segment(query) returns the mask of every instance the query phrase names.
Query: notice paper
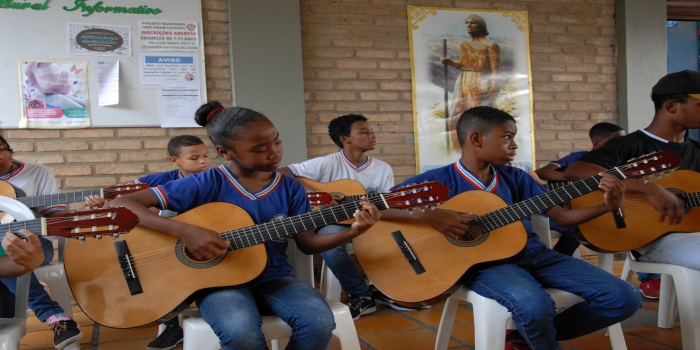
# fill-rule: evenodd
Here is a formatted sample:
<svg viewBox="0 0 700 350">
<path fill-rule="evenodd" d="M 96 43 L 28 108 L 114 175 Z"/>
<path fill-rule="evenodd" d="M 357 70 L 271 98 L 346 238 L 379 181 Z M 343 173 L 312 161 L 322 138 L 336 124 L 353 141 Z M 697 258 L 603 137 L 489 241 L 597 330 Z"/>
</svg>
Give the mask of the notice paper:
<svg viewBox="0 0 700 350">
<path fill-rule="evenodd" d="M 174 85 L 172 84 L 163 84 L 159 86 L 160 114 L 160 121 L 161 127 L 198 127 L 194 120 L 195 111 L 202 105 L 199 85 L 191 84 Z"/>
<path fill-rule="evenodd" d="M 98 71 L 99 97 L 99 106 L 104 106 L 115 105 L 119 103 L 119 61 L 97 61 Z"/>
<path fill-rule="evenodd" d="M 198 62 L 197 56 L 193 54 L 148 54 L 140 53 L 140 78 L 141 84 L 152 84 L 173 83 L 175 84 L 188 83 L 199 85 Z"/>
</svg>

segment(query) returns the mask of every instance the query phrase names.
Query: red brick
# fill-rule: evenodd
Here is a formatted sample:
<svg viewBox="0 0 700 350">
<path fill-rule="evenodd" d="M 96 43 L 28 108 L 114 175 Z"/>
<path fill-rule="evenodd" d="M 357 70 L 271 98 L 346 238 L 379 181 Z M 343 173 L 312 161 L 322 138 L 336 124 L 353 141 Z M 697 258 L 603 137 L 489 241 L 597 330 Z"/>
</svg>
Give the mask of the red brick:
<svg viewBox="0 0 700 350">
<path fill-rule="evenodd" d="M 316 100 L 323 101 L 332 100 L 330 101 L 351 100 L 355 100 L 357 95 L 353 92 L 316 92 L 315 94 Z"/>
<path fill-rule="evenodd" d="M 357 57 L 372 58 L 394 58 L 397 56 L 396 55 L 395 51 L 383 50 L 374 50 L 362 49 L 358 49 L 356 52 Z"/>
<path fill-rule="evenodd" d="M 333 40 L 333 46 L 342 47 L 372 47 L 372 39 L 366 38 L 340 38 Z"/>
<path fill-rule="evenodd" d="M 557 82 L 578 82 L 583 81 L 583 76 L 579 74 L 553 74 L 552 77 L 552 81 Z"/>
<path fill-rule="evenodd" d="M 309 5 L 309 11 L 313 13 L 338 14 L 347 14 L 351 13 L 351 6 L 342 6 L 322 5 Z"/>
<path fill-rule="evenodd" d="M 376 69 L 377 65 L 375 61 L 354 60 L 350 61 L 348 60 L 343 60 L 336 63 L 338 68 L 345 69 Z"/>
<path fill-rule="evenodd" d="M 392 14 L 392 9 L 387 7 L 366 7 L 356 6 L 354 9 L 354 13 L 360 15 L 384 16 L 391 16 Z"/>
<path fill-rule="evenodd" d="M 347 58 L 356 56 L 353 49 L 344 49 L 330 48 L 328 49 L 314 49 L 314 56 L 319 57 L 342 57 Z"/>
<path fill-rule="evenodd" d="M 588 114 L 586 113 L 577 112 L 575 113 L 557 113 L 555 118 L 557 119 L 555 120 L 563 120 L 561 121 L 568 120 L 587 120 L 588 118 Z"/>
<path fill-rule="evenodd" d="M 360 72 L 360 78 L 363 79 L 375 79 L 384 80 L 397 79 L 398 77 L 398 72 L 392 71 L 367 71 L 363 72 Z"/>
<path fill-rule="evenodd" d="M 601 105 L 600 103 L 590 102 L 574 102 L 569 105 L 569 109 L 572 110 L 600 110 L 602 106 Z"/>
<path fill-rule="evenodd" d="M 377 82 L 353 81 L 342 81 L 337 83 L 337 89 L 342 90 L 377 90 Z"/>
<path fill-rule="evenodd" d="M 370 26 L 374 24 L 375 20 L 374 18 L 363 17 L 345 16 L 340 16 L 332 18 L 332 23 L 335 25 L 349 25 L 366 26 Z"/>
<path fill-rule="evenodd" d="M 398 100 L 398 94 L 396 93 L 382 92 L 361 92 L 359 97 L 363 100 Z"/>
</svg>

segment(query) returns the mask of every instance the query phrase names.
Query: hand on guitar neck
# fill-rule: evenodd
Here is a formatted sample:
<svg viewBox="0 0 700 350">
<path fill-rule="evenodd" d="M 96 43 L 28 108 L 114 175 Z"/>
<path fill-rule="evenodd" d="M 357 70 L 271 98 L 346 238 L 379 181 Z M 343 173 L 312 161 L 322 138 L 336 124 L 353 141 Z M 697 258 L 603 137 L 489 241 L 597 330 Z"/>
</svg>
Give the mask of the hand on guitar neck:
<svg viewBox="0 0 700 350">
<path fill-rule="evenodd" d="M 8 256 L 16 265 L 10 264 L 6 262 L 2 263 L 2 276 L 8 276 L 10 275 L 15 276 L 21 275 L 29 271 L 33 270 L 41 265 L 44 259 L 44 254 L 42 249 L 42 245 L 37 236 L 32 232 L 26 229 L 20 229 L 19 232 L 28 240 L 26 241 L 16 235 L 7 232 L 2 240 L 2 246 Z"/>
</svg>

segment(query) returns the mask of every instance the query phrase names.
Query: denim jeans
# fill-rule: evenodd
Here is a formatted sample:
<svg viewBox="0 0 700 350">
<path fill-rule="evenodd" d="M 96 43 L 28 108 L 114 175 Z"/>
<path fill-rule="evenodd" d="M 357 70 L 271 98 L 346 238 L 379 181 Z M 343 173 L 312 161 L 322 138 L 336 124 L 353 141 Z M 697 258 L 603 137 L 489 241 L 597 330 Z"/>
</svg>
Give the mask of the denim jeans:
<svg viewBox="0 0 700 350">
<path fill-rule="evenodd" d="M 653 262 L 671 264 L 689 268 L 696 270 L 700 270 L 700 259 L 697 254 L 700 250 L 700 232 L 694 232 L 692 233 L 681 233 L 669 234 L 654 242 L 648 245 L 646 252 L 637 260 L 647 262 Z"/>
<path fill-rule="evenodd" d="M 212 328 L 219 338 L 222 349 L 268 350 L 261 328 L 262 323 L 261 315 L 276 315 L 292 327 L 292 336 L 286 350 L 312 350 L 321 349 L 325 350 L 328 346 L 335 326 L 333 314 L 324 298 L 313 288 L 293 277 L 283 277 L 248 287 L 229 289 L 220 289 L 209 293 L 196 301 L 203 318 Z"/>
<path fill-rule="evenodd" d="M 64 312 L 57 302 L 53 301 L 45 290 L 43 285 L 39 282 L 34 273 L 32 273 L 29 287 L 28 306 L 36 315 L 39 320 L 43 322 L 51 316 Z M 1 279 L 3 285 L 0 285 L 0 310 L 3 318 L 14 316 L 14 308 L 17 279 Z M 46 239 L 40 237 L 45 258 L 43 265 L 50 263 L 53 259 L 54 250 L 52 242 Z"/>
<path fill-rule="evenodd" d="M 370 297 L 372 294 L 370 289 L 367 285 L 347 253 L 346 246 L 351 242 L 346 242 L 335 248 L 321 253 L 322 257 L 330 269 L 339 281 L 342 288 L 348 295 Z M 333 233 L 345 230 L 351 226 L 347 225 L 329 225 L 318 230 L 316 234 L 326 234 Z"/>
<path fill-rule="evenodd" d="M 508 309 L 519 332 L 533 349 L 560 349 L 557 341 L 575 338 L 605 328 L 632 316 L 641 306 L 642 302 L 638 291 L 630 284 L 582 260 L 558 253 L 550 249 L 543 249 L 534 254 L 522 257 L 516 263 L 502 264 L 485 268 L 466 278 L 464 284 L 480 295 L 493 299 Z M 558 314 L 553 301 L 543 288 L 555 288 L 581 296 L 585 300 Z"/>
</svg>

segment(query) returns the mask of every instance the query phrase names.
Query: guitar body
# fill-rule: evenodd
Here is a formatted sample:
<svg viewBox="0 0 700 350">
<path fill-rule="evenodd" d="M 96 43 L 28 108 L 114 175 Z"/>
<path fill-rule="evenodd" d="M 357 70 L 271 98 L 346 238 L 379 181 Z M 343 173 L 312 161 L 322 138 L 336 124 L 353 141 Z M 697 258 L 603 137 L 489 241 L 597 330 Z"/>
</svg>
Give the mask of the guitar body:
<svg viewBox="0 0 700 350">
<path fill-rule="evenodd" d="M 144 325 L 157 320 L 176 308 L 196 291 L 207 288 L 239 285 L 250 281 L 260 275 L 266 265 L 267 259 L 264 245 L 260 244 L 231 252 L 219 263 L 211 267 L 206 267 L 203 262 L 189 261 L 201 266 L 193 267 L 184 264 L 175 254 L 178 238 L 159 232 L 137 227 L 124 237 L 135 265 L 137 275 L 144 293 L 131 295 L 118 259 L 115 247 L 110 241 L 87 240 L 82 243 L 76 240 L 69 240 L 66 246 L 64 265 L 71 290 L 78 304 L 88 317 L 102 325 L 115 328 L 129 328 Z M 169 219 L 206 228 L 218 232 L 254 225 L 248 214 L 240 207 L 226 203 L 209 203 Z"/>
<path fill-rule="evenodd" d="M 659 222 L 659 213 L 652 205 L 645 195 L 626 193 L 624 203 L 621 209 L 624 228 L 615 219 L 614 212 L 607 213 L 590 221 L 578 225 L 581 233 L 578 238 L 586 246 L 594 250 L 604 252 L 621 252 L 636 249 L 650 243 L 666 234 L 673 232 L 695 232 L 700 231 L 700 208 L 693 208 L 684 216 L 683 221 L 680 225 L 671 227 L 667 221 Z M 648 181 L 656 183 L 671 191 L 694 192 L 700 191 L 700 173 L 688 170 L 678 170 L 668 176 L 660 179 L 652 179 Z M 585 208 L 598 205 L 604 202 L 602 189 L 595 191 L 570 201 L 572 208 Z"/>
<path fill-rule="evenodd" d="M 364 195 L 366 191 L 363 185 L 357 181 L 352 179 L 345 179 L 337 180 L 326 183 L 322 183 L 305 178 L 300 177 L 296 179 L 299 180 L 305 188 L 312 189 L 316 191 L 320 191 L 327 192 L 334 196 L 343 195 L 341 196 L 354 195 Z M 351 225 L 356 219 L 350 219 L 338 223 L 338 224 Z"/>
<path fill-rule="evenodd" d="M 526 245 L 527 234 L 521 222 L 517 221 L 494 230 L 483 241 L 472 246 L 460 246 L 451 242 L 443 235 L 428 225 L 416 220 L 380 220 L 365 233 L 353 239 L 353 248 L 362 268 L 375 286 L 393 299 L 403 302 L 418 302 L 432 299 L 446 292 L 473 266 L 481 263 L 497 261 L 512 257 L 522 251 Z M 460 194 L 443 203 L 439 208 L 463 212 L 471 212 L 476 216 L 507 206 L 505 202 L 498 196 L 486 191 L 469 191 Z M 404 256 L 396 241 L 390 234 L 395 231 L 400 231 L 424 268 L 425 272 L 417 274 Z"/>
<path fill-rule="evenodd" d="M 5 181 L 0 181 L 0 196 L 11 198 L 16 198 L 16 192 L 14 187 L 9 183 Z"/>
</svg>

